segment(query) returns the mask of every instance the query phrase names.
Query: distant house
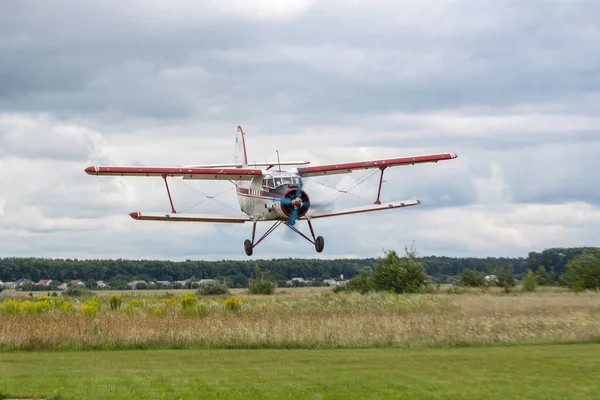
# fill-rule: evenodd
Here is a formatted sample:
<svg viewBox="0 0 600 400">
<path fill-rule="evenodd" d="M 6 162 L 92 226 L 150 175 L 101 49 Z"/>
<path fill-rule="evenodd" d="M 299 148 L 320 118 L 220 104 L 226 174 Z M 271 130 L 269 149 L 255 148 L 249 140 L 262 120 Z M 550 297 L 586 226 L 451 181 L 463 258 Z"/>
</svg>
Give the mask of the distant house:
<svg viewBox="0 0 600 400">
<path fill-rule="evenodd" d="M 15 282 L 16 286 L 21 286 L 29 284 L 33 284 L 35 283 L 31 280 L 26 278 L 21 278 L 23 279 L 20 279 Z"/>
<path fill-rule="evenodd" d="M 60 284 L 57 288 L 59 290 L 63 290 L 67 289 L 68 285 L 68 283 L 64 283 Z"/>
<path fill-rule="evenodd" d="M 52 280 L 41 280 L 36 284 L 38 285 L 47 286 L 51 284 L 52 282 Z"/>
<path fill-rule="evenodd" d="M 84 286 L 86 285 L 82 282 L 84 281 L 78 280 L 73 280 L 69 281 L 69 284 L 76 285 L 80 285 Z"/>
<path fill-rule="evenodd" d="M 127 286 L 129 286 L 134 290 L 140 287 L 141 286 L 148 286 L 148 283 L 142 280 L 135 280 L 128 283 L 127 282 Z"/>
<path fill-rule="evenodd" d="M 171 282 L 169 281 L 157 281 L 157 284 L 163 286 L 167 286 L 167 287 L 171 286 Z"/>
<path fill-rule="evenodd" d="M 107 283 L 101 280 L 96 282 L 96 287 L 102 289 L 108 288 L 110 286 Z"/>
<path fill-rule="evenodd" d="M 327 280 L 323 280 L 323 283 L 328 286 L 343 286 L 347 284 L 348 283 L 347 279 L 346 281 L 340 281 L 333 279 L 325 279 Z"/>
<path fill-rule="evenodd" d="M 1 285 L 5 288 L 8 289 L 15 289 L 16 287 L 16 282 L 4 282 L 0 284 Z"/>
<path fill-rule="evenodd" d="M 298 278 L 293 278 L 290 280 L 286 281 L 286 286 L 292 286 L 296 285 L 299 286 L 304 286 L 308 283 L 304 278 L 300 277 Z"/>
</svg>

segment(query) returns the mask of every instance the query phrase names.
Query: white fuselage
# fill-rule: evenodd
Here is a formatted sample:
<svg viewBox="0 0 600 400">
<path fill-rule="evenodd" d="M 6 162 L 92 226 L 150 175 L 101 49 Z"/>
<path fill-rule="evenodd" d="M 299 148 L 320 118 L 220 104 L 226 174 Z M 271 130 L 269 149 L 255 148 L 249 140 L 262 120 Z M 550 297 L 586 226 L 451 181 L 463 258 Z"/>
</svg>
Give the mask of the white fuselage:
<svg viewBox="0 0 600 400">
<path fill-rule="evenodd" d="M 286 220 L 288 217 L 281 206 L 281 200 L 287 192 L 293 189 L 298 189 L 302 188 L 302 179 L 296 174 L 292 172 L 278 171 L 268 171 L 267 169 L 262 177 L 256 177 L 250 181 L 235 181 L 236 188 L 236 192 L 241 211 L 256 220 Z"/>
</svg>

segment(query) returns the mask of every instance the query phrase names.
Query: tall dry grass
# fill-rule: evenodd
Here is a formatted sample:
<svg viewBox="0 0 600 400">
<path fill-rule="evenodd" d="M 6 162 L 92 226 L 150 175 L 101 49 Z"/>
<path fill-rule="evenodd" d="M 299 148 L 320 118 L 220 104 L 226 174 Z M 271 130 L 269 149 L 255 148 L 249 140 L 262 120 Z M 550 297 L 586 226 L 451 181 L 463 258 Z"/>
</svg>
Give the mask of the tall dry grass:
<svg viewBox="0 0 600 400">
<path fill-rule="evenodd" d="M 450 295 L 446 294 L 416 295 L 371 294 L 363 296 L 351 293 L 335 295 L 328 293 L 309 297 L 243 298 L 227 303 L 224 298 L 201 299 L 192 307 L 183 308 L 178 299 L 166 299 L 155 296 L 124 298 L 122 306 L 116 311 L 109 310 L 108 299 L 101 299 L 96 313 L 90 312 L 84 301 L 72 303 L 75 310 L 64 306 L 63 299 L 40 300 L 51 302 L 50 306 L 41 307 L 39 313 L 30 304 L 27 309 L 7 311 L 6 304 L 0 304 L 0 349 L 84 349 L 208 347 L 213 348 L 316 348 L 406 346 L 442 346 L 533 343 L 565 341 L 594 341 L 600 339 L 600 295 L 593 293 L 576 294 L 547 292 L 541 293 L 512 295 L 480 294 Z"/>
</svg>

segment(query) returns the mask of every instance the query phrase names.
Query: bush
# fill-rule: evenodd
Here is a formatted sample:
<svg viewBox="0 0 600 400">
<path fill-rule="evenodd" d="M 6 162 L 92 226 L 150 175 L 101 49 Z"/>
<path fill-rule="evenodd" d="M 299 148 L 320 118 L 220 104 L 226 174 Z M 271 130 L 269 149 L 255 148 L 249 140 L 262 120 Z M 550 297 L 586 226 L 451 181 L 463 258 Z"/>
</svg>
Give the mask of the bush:
<svg viewBox="0 0 600 400">
<path fill-rule="evenodd" d="M 81 310 L 85 315 L 90 316 L 95 316 L 98 314 L 99 310 L 99 303 L 97 298 L 94 298 L 89 300 L 82 306 Z"/>
<path fill-rule="evenodd" d="M 181 301 L 181 305 L 184 310 L 187 310 L 192 309 L 197 302 L 197 298 L 194 294 L 190 293 L 188 293 L 183 295 Z"/>
<path fill-rule="evenodd" d="M 417 259 L 417 255 L 415 250 L 406 248 L 404 257 L 400 258 L 395 251 L 386 252 L 386 257 L 381 259 L 376 263 L 374 272 L 372 276 L 374 289 L 380 291 L 393 291 L 396 293 L 414 293 L 423 291 L 428 286 L 429 282 L 425 273 L 423 263 Z"/>
<path fill-rule="evenodd" d="M 524 281 L 524 288 L 526 291 L 531 292 L 535 291 L 537 287 L 537 282 L 536 277 L 533 273 L 532 271 L 529 271 Z"/>
<path fill-rule="evenodd" d="M 204 282 L 200 283 L 198 290 L 197 288 L 197 293 L 199 296 L 214 295 L 220 295 L 229 293 L 229 288 L 225 282 L 218 281 L 214 281 Z"/>
<path fill-rule="evenodd" d="M 484 273 L 480 272 L 470 269 L 464 269 L 461 275 L 460 284 L 464 286 L 475 287 L 481 287 L 486 286 L 485 275 Z"/>
<path fill-rule="evenodd" d="M 91 296 L 95 295 L 93 292 L 84 286 L 80 285 L 71 285 L 68 287 L 63 292 L 63 296 L 69 296 L 73 297 L 80 296 Z"/>
<path fill-rule="evenodd" d="M 237 312 L 241 310 L 241 298 L 236 296 L 228 298 L 224 303 L 224 306 L 227 311 Z"/>
<path fill-rule="evenodd" d="M 505 267 L 501 268 L 498 268 L 493 272 L 496 277 L 496 286 L 504 288 L 507 293 L 510 292 L 510 288 L 514 287 L 516 284 L 514 275 L 513 271 L 511 267 Z"/>
<path fill-rule="evenodd" d="M 119 309 L 122 303 L 121 297 L 117 294 L 110 295 L 109 302 L 111 310 L 115 310 Z"/>
<path fill-rule="evenodd" d="M 276 285 L 274 281 L 270 278 L 268 274 L 257 269 L 255 269 L 255 278 L 251 280 L 249 286 L 248 291 L 250 294 L 254 294 L 271 295 L 275 293 Z"/>
<path fill-rule="evenodd" d="M 334 292 L 345 291 L 355 291 L 364 294 L 374 290 L 374 284 L 372 278 L 364 271 L 359 275 L 358 275 L 353 278 L 344 286 L 338 286 L 334 287 Z"/>
</svg>

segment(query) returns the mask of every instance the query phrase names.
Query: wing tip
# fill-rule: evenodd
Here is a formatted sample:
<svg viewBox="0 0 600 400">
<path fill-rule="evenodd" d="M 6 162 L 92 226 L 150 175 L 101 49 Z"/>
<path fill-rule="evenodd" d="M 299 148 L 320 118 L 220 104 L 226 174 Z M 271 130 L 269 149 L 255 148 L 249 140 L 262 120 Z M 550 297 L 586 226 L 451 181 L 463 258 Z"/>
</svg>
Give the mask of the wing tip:
<svg viewBox="0 0 600 400">
<path fill-rule="evenodd" d="M 85 172 L 90 175 L 96 175 L 98 171 L 98 167 L 96 166 L 90 166 L 84 169 Z"/>
<path fill-rule="evenodd" d="M 128 215 L 132 218 L 135 219 L 140 219 L 141 215 L 142 216 L 141 212 L 132 212 Z"/>
</svg>

